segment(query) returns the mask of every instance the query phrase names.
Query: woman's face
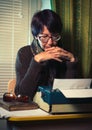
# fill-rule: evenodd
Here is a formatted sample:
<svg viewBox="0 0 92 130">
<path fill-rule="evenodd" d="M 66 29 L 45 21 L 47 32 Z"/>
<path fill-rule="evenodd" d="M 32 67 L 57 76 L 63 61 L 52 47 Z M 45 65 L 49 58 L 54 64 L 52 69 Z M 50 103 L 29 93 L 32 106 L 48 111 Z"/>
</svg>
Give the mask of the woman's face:
<svg viewBox="0 0 92 130">
<path fill-rule="evenodd" d="M 61 36 L 58 34 L 51 34 L 47 28 L 48 27 L 44 26 L 43 32 L 38 35 L 37 38 L 41 47 L 41 48 L 45 50 L 45 49 L 50 48 L 53 46 L 56 46 L 57 45 L 57 41 L 60 40 Z"/>
</svg>

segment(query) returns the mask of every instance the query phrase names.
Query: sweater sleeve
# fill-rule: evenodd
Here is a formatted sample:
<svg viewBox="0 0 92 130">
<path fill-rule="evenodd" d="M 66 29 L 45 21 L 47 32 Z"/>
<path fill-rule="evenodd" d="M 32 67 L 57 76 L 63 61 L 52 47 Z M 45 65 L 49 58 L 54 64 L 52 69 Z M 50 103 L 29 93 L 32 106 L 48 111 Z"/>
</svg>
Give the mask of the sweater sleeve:
<svg viewBox="0 0 92 130">
<path fill-rule="evenodd" d="M 66 70 L 66 78 L 78 78 L 78 61 L 76 60 L 75 62 L 71 62 L 67 61 L 66 64 L 67 69 Z"/>
<path fill-rule="evenodd" d="M 42 64 L 37 63 L 31 55 L 31 58 L 29 54 L 28 56 L 28 51 L 25 52 L 24 50 L 24 52 L 20 50 L 17 55 L 16 62 L 16 79 L 17 79 L 15 90 L 16 95 L 20 94 L 25 95 L 26 95 L 30 96 L 31 100 L 33 98 L 37 89 L 37 83 L 39 78 L 39 74 L 42 68 Z"/>
</svg>

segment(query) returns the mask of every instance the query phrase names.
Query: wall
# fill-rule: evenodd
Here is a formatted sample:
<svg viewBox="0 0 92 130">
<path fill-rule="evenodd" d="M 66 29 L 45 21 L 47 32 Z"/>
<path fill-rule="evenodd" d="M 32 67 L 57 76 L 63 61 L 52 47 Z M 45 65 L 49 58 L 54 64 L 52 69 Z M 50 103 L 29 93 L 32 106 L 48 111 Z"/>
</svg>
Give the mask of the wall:
<svg viewBox="0 0 92 130">
<path fill-rule="evenodd" d="M 51 7 L 50 0 L 42 0 L 42 5 L 41 10 L 44 9 L 51 9 Z"/>
</svg>

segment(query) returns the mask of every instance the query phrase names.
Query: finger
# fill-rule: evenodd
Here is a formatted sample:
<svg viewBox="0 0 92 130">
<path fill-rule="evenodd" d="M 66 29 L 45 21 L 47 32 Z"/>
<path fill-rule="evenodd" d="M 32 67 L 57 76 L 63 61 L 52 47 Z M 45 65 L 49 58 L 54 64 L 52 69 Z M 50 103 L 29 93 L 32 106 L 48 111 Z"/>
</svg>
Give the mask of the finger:
<svg viewBox="0 0 92 130">
<path fill-rule="evenodd" d="M 49 47 L 51 48 L 46 48 L 45 51 L 50 51 L 55 50 L 56 47 Z"/>
<path fill-rule="evenodd" d="M 61 62 L 63 61 L 59 58 L 52 58 L 57 61 Z"/>
<path fill-rule="evenodd" d="M 67 54 L 68 52 L 68 51 L 63 49 L 62 47 L 60 50 L 60 51 Z"/>
</svg>

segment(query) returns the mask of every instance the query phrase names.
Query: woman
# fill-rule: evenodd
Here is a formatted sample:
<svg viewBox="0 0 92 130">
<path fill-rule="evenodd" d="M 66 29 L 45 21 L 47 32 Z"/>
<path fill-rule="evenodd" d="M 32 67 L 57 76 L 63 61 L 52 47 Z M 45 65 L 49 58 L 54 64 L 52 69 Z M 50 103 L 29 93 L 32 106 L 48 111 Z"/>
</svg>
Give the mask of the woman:
<svg viewBox="0 0 92 130">
<path fill-rule="evenodd" d="M 20 49 L 19 49 L 16 60 L 16 84 L 15 91 L 16 95 L 21 94 L 30 96 L 31 100 L 33 100 L 33 98 L 37 90 L 38 86 L 52 86 L 54 78 L 76 78 L 77 70 L 77 64 L 76 59 L 72 53 L 62 48 L 61 38 L 62 38 L 61 34 L 62 30 L 62 23 L 60 17 L 54 11 L 47 9 L 45 9 L 34 14 L 31 24 L 31 29 L 33 36 L 33 40 L 31 45 L 29 45 L 25 46 Z"/>
</svg>

